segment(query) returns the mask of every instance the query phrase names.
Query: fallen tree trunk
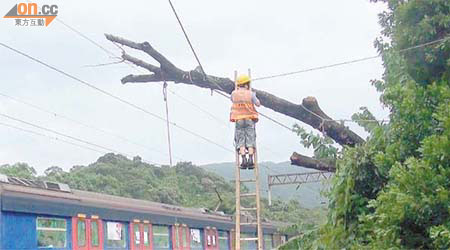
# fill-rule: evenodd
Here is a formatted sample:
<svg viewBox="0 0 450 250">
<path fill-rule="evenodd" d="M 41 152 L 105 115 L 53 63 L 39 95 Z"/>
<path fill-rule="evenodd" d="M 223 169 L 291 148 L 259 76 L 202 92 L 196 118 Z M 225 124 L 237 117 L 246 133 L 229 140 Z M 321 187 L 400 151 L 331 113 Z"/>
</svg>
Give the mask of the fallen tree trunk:
<svg viewBox="0 0 450 250">
<path fill-rule="evenodd" d="M 122 84 L 131 83 L 171 81 L 220 91 L 230 94 L 234 89 L 234 82 L 228 78 L 224 78 L 208 75 L 206 78 L 199 70 L 183 71 L 177 67 L 151 46 L 148 42 L 138 43 L 116 36 L 105 34 L 106 38 L 112 42 L 145 52 L 159 63 L 160 67 L 150 64 L 123 52 L 122 58 L 130 62 L 151 72 L 151 74 L 139 75 L 128 75 L 121 79 Z M 341 145 L 353 146 L 364 142 L 364 140 L 355 133 L 343 125 L 333 121 L 319 107 L 316 99 L 312 97 L 308 97 L 303 100 L 302 104 L 295 104 L 264 91 L 259 90 L 255 90 L 257 95 L 263 106 L 303 122 L 326 134 Z"/>
<path fill-rule="evenodd" d="M 290 158 L 292 166 L 293 165 L 294 165 L 302 167 L 315 169 L 323 171 L 334 172 L 335 172 L 336 168 L 334 165 L 332 165 L 328 164 L 316 159 L 306 156 L 294 152 L 291 156 Z"/>
</svg>

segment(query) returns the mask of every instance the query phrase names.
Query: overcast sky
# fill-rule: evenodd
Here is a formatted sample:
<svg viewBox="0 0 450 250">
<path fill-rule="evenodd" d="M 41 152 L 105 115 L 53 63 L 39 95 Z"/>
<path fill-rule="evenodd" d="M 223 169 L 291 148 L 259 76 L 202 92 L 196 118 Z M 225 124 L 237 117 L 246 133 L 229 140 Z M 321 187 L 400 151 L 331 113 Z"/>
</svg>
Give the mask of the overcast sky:
<svg viewBox="0 0 450 250">
<path fill-rule="evenodd" d="M 232 77 L 234 70 L 244 73 L 250 67 L 254 77 L 292 71 L 375 55 L 374 40 L 380 33 L 377 14 L 384 9 L 384 5 L 371 3 L 367 0 L 264 1 L 260 0 L 196 1 L 173 0 L 174 4 L 195 47 L 206 72 L 215 76 Z M 0 96 L 0 112 L 131 155 L 139 155 L 145 160 L 164 164 L 168 162 L 165 123 L 91 89 L 0 46 L 0 93 L 18 98 L 51 111 L 127 138 L 140 144 L 146 145 L 148 149 L 39 111 Z M 142 72 L 125 64 L 120 64 L 101 67 L 85 67 L 89 65 L 113 62 L 117 60 L 55 20 L 47 27 L 16 27 L 13 18 L 0 20 L 1 42 L 27 53 L 103 89 L 161 116 L 165 114 L 161 83 L 121 84 L 119 79 L 131 73 L 136 74 Z M 46 3 L 59 4 L 58 18 L 119 56 L 120 50 L 104 38 L 103 33 L 109 33 L 140 42 L 147 41 L 179 67 L 187 71 L 196 67 L 196 62 L 187 44 L 166 0 L 94 1 L 37 1 L 41 4 Z M 348 119 L 362 106 L 366 106 L 380 119 L 386 118 L 388 113 L 379 103 L 379 95 L 369 80 L 381 78 L 383 69 L 379 58 L 370 61 L 285 77 L 255 82 L 252 87 L 269 92 L 298 104 L 304 97 L 313 96 L 317 98 L 322 109 L 334 119 Z M 41 173 L 48 167 L 57 165 L 68 171 L 71 166 L 92 163 L 102 154 L 6 127 L 0 125 L 0 164 L 27 162 Z M 233 140 L 233 125 L 228 122 L 230 103 L 217 94 L 211 95 L 210 91 L 186 85 L 169 83 L 169 89 L 178 95 L 202 107 L 219 118 L 222 122 L 217 121 L 169 91 L 170 120 L 177 124 L 231 149 Z M 257 126 L 260 160 L 278 162 L 288 160 L 293 151 L 312 154 L 299 144 L 299 139 L 291 132 L 265 119 L 261 119 Z M 171 126 L 174 155 L 179 159 L 201 164 L 234 160 L 234 154 Z M 0 116 L 0 122 L 28 129 L 63 139 L 64 138 Z M 265 113 L 290 126 L 297 121 L 291 118 L 261 107 Z M 0 4 L 0 14 L 5 15 L 18 1 L 2 0 Z M 126 48 L 128 52 L 145 60 L 152 61 L 147 55 Z M 347 125 L 359 134 L 366 136 L 361 128 L 347 122 Z M 309 131 L 309 125 L 303 124 Z"/>
</svg>

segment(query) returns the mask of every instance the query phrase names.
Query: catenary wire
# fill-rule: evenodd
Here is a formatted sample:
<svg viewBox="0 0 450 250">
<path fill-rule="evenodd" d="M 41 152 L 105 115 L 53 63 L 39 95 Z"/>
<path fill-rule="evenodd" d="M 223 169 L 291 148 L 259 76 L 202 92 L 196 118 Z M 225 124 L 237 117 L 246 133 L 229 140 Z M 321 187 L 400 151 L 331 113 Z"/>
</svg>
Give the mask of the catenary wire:
<svg viewBox="0 0 450 250">
<path fill-rule="evenodd" d="M 6 45 L 7 44 L 0 43 L 3 46 L 30 59 L 45 66 L 50 68 L 75 80 L 79 81 L 84 84 L 114 98 L 120 101 L 122 100 L 115 97 L 107 92 L 100 89 L 90 84 L 68 74 L 52 66 L 40 61 L 17 50 Z M 90 42 L 99 48 L 113 57 L 117 57 L 112 52 L 108 50 L 98 43 L 83 34 L 74 28 L 65 23 L 61 20 L 57 19 L 57 21 L 74 32 Z M 192 135 L 199 137 L 204 140 L 217 146 L 221 147 L 227 151 L 232 151 L 225 147 L 218 144 L 204 137 L 182 127 L 172 122 L 169 123 L 174 126 Z M 126 101 L 121 101 L 136 108 L 148 114 L 164 120 L 163 118 L 149 112 L 133 104 Z M 203 73 L 206 78 L 206 76 L 198 58 L 195 54 L 200 66 Z M 223 93 L 216 91 L 216 93 L 223 94 Z M 221 89 L 220 85 L 215 84 Z M 135 67 L 135 65 L 131 64 L 132 67 Z M 267 166 L 263 166 L 265 167 L 270 170 Z M 193 50 L 194 54 L 196 52 Z M 281 173 L 276 171 L 274 172 Z"/>
<path fill-rule="evenodd" d="M 171 1 L 172 0 L 168 0 L 168 1 L 175 16 L 184 35 L 198 64 L 205 79 L 208 79 L 203 67 L 192 44 L 186 31 Z M 335 64 L 326 66 L 319 67 L 311 69 L 308 69 L 308 71 L 327 68 L 329 67 L 340 66 L 338 65 L 353 63 L 362 61 L 379 57 L 379 54 L 377 56 L 359 59 L 353 60 L 348 62 Z M 292 132 L 292 128 L 263 113 L 259 111 L 258 112 L 260 115 L 280 126 Z M 230 97 L 226 92 L 220 85 L 213 81 L 210 81 L 214 84 L 219 88 L 222 92 L 215 90 L 211 90 L 229 99 Z M 307 111 L 318 117 L 323 120 L 324 119 L 302 105 Z M 261 80 L 269 77 L 261 77 L 259 78 L 253 78 L 252 81 Z M 278 76 L 293 74 L 293 72 L 277 75 Z M 339 120 L 334 121 L 342 121 L 343 119 Z M 299 73 L 301 72 L 296 72 Z M 275 77 L 277 76 L 272 76 Z"/>
<path fill-rule="evenodd" d="M 118 57 L 118 56 L 114 54 L 114 53 L 95 41 L 91 39 L 78 30 L 72 27 L 58 18 L 56 20 L 69 29 L 100 49 L 113 57 Z M 170 92 L 176 96 L 202 112 L 206 114 L 217 121 L 222 125 L 223 125 L 222 121 L 218 118 L 206 110 L 195 104 L 191 101 L 172 90 L 169 89 Z M 117 63 L 119 62 L 112 62 L 114 63 L 109 63 L 94 65 L 87 65 L 90 66 L 101 66 L 113 64 Z M 141 69 L 137 67 L 133 64 L 126 64 L 134 68 L 137 68 L 140 72 L 144 73 Z"/>
<path fill-rule="evenodd" d="M 108 92 L 89 83 L 64 71 L 59 69 L 44 62 L 25 53 L 11 47 L 5 44 L 0 42 L 0 46 L 2 46 L 29 59 L 61 74 L 76 81 L 108 96 L 118 101 L 127 105 L 143 112 L 146 114 L 156 118 L 162 121 L 166 121 L 166 119 L 143 108 L 128 101 Z M 178 128 L 183 131 L 201 139 L 217 146 L 227 151 L 231 151 L 230 149 L 219 144 L 197 133 L 183 127 L 173 122 L 170 122 L 171 125 Z"/>
<path fill-rule="evenodd" d="M 214 120 L 219 124 L 223 126 L 228 128 L 228 126 L 224 125 L 227 123 L 205 109 L 198 105 L 186 98 L 178 94 L 174 91 L 170 89 L 169 88 L 169 92 L 176 96 L 185 102 L 189 104 L 197 109 L 207 115 L 212 119 Z"/>
<path fill-rule="evenodd" d="M 380 57 L 382 55 L 377 55 L 375 56 L 367 57 L 348 61 L 334 64 L 317 67 L 303 70 L 285 73 L 276 75 L 268 76 L 261 77 L 252 79 L 252 81 L 272 78 L 284 76 L 306 72 L 311 71 L 319 70 L 343 65 L 348 64 L 355 63 Z M 90 42 L 104 51 L 109 54 L 115 56 L 113 53 L 80 32 L 72 27 L 68 25 L 60 20 L 59 21 L 65 26 L 89 41 Z M 399 52 L 403 52 L 414 49 L 442 42 L 450 38 L 449 36 L 444 38 L 432 41 L 422 44 L 399 50 Z M 195 56 L 196 54 L 192 45 L 176 12 L 174 8 L 172 3 L 169 1 L 170 4 L 187 40 L 192 50 Z M 302 105 L 308 112 L 314 115 L 323 120 L 330 121 L 336 121 L 340 122 L 344 121 L 351 122 L 356 122 L 359 120 L 341 119 L 324 119 Z M 259 113 L 264 117 L 291 131 L 293 129 L 283 124 L 264 114 Z M 197 56 L 196 58 L 202 71 L 205 75 L 204 70 Z M 226 94 L 216 91 L 218 93 L 225 97 L 229 98 Z M 383 122 L 387 120 L 370 120 L 372 121 Z M 223 91 L 220 85 L 216 84 L 219 88 Z M 135 65 L 130 64 L 134 67 Z"/>
<path fill-rule="evenodd" d="M 51 115 L 63 119 L 90 129 L 95 130 L 100 132 L 117 138 L 123 141 L 140 147 L 152 152 L 156 152 L 160 154 L 168 156 L 167 155 L 167 154 L 161 151 L 154 148 L 149 147 L 141 143 L 136 142 L 125 137 L 121 135 L 107 131 L 107 130 L 99 128 L 95 126 L 84 123 L 68 116 L 51 111 L 48 110 L 44 108 L 18 98 L 10 96 L 0 92 L 0 96 L 10 99 L 14 101 L 33 108 L 40 111 Z M 177 159 L 182 161 L 182 159 L 178 157 L 176 157 Z"/>
<path fill-rule="evenodd" d="M 360 62 L 374 59 L 382 56 L 381 54 L 379 55 L 372 56 L 360 58 L 327 65 L 304 69 L 300 70 L 283 73 L 278 74 L 259 77 L 252 79 L 252 81 L 255 81 L 275 78 L 298 74 L 308 72 L 325 69 L 344 65 L 356 63 Z M 439 39 L 435 40 L 425 43 L 410 47 L 403 49 L 397 51 L 401 53 L 411 50 L 443 42 L 449 39 L 450 37 L 446 37 Z"/>
<path fill-rule="evenodd" d="M 12 125 L 0 122 L 0 125 L 7 127 L 12 128 L 26 132 L 32 134 L 50 139 L 55 140 L 72 145 L 82 148 L 92 151 L 94 151 L 101 154 L 104 154 L 108 151 L 102 151 L 89 147 L 79 144 L 74 143 L 69 141 L 64 140 L 57 137 L 54 137 L 47 135 L 34 131 L 22 128 Z"/>
<path fill-rule="evenodd" d="M 82 139 L 56 131 L 56 130 L 51 129 L 23 120 L 0 112 L 0 116 L 2 116 L 11 120 L 33 127 L 49 132 L 53 133 L 57 135 L 65 137 L 70 139 L 76 141 L 105 150 L 109 152 L 112 152 L 124 155 L 128 157 L 132 158 L 133 156 L 129 154 L 121 152 L 117 150 L 113 149 Z M 161 166 L 161 164 L 159 164 L 149 161 L 152 164 Z"/>
<path fill-rule="evenodd" d="M 169 93 L 170 92 L 174 95 L 179 97 L 182 100 L 190 104 L 202 112 L 206 114 L 211 118 L 213 119 L 219 124 L 224 127 L 228 129 L 230 129 L 230 127 L 225 124 L 229 124 L 228 123 L 220 118 L 209 112 L 198 105 L 197 105 L 186 98 L 177 94 L 177 93 L 169 89 Z M 268 147 L 264 146 L 265 145 L 260 145 L 259 147 L 270 152 L 275 155 L 281 156 L 281 153 L 278 153 L 274 151 Z"/>
<path fill-rule="evenodd" d="M 164 118 L 134 104 L 121 98 L 110 93 L 76 77 L 46 63 L 27 54 L 11 47 L 1 42 L 0 45 L 17 53 L 27 58 L 55 71 L 83 84 L 108 96 L 109 96 L 119 101 L 137 109 L 145 113 L 163 121 L 167 121 Z M 170 122 L 171 125 L 180 129 L 194 136 L 202 139 L 205 141 L 215 145 L 229 152 L 235 153 L 234 151 L 203 136 L 190 130 L 178 125 L 174 122 Z M 277 172 L 279 171 L 274 171 Z"/>
<path fill-rule="evenodd" d="M 172 0 L 168 0 L 168 1 L 177 20 L 188 43 L 199 65 L 203 75 L 204 75 L 205 79 L 207 79 L 207 76 L 195 51 L 194 47 L 193 47 L 181 21 L 171 1 Z M 261 113 L 262 112 L 257 112 L 262 116 L 274 122 L 279 125 L 292 131 L 290 127 L 285 125 L 266 115 Z M 226 92 L 220 85 L 213 81 L 210 82 L 214 83 L 221 91 L 225 92 L 223 93 L 218 91 L 214 91 L 217 93 L 228 99 L 230 99 L 230 97 Z"/>
<path fill-rule="evenodd" d="M 114 58 L 119 58 L 114 53 L 97 42 L 91 39 L 87 36 L 83 34 L 83 33 L 67 24 L 58 18 L 57 21 L 70 30 L 77 34 L 91 43 L 100 49 Z M 129 66 L 136 69 L 141 72 L 143 71 L 138 67 L 137 67 L 133 64 L 126 61 L 125 61 Z M 112 63 L 107 63 L 105 64 L 99 64 L 102 65 L 108 65 Z M 180 95 L 176 95 L 180 98 L 182 97 Z M 190 103 L 191 105 L 193 104 L 191 103 Z M 98 66 L 100 65 L 95 65 Z M 179 157 L 174 157 L 177 158 Z"/>
<path fill-rule="evenodd" d="M 264 77 L 254 78 L 252 81 L 265 79 L 277 77 L 311 71 L 334 67 L 346 64 L 354 63 L 372 59 L 379 57 L 380 55 L 375 56 L 362 58 L 335 64 L 329 65 L 303 70 Z M 105 52 L 113 57 L 117 57 L 114 53 L 104 47 L 81 32 L 67 24 L 58 18 L 57 21 L 63 25 L 99 48 Z M 169 0 L 169 3 L 185 36 L 198 63 L 205 77 L 207 77 L 205 72 L 185 30 L 177 13 L 171 1 Z M 401 50 L 401 51 L 405 51 L 425 46 L 439 42 L 443 41 L 449 38 L 449 37 L 415 46 Z M 323 120 L 332 121 L 341 121 L 355 122 L 358 120 L 342 119 L 338 119 L 334 120 L 330 119 L 324 119 L 302 105 L 308 112 L 314 115 Z M 292 131 L 292 128 L 283 124 L 280 122 L 260 112 L 261 116 L 262 116 L 281 126 L 282 127 Z M 216 90 L 215 92 L 225 97 L 230 98 L 225 94 Z M 130 63 L 129 65 L 134 68 L 138 68 L 136 66 Z M 224 91 L 220 85 L 216 84 L 217 87 Z M 379 121 L 383 122 L 384 120 L 372 120 L 375 121 Z M 209 113 L 202 110 L 202 112 Z"/>
<path fill-rule="evenodd" d="M 107 49 L 103 46 L 95 41 L 91 39 L 87 36 L 85 35 L 81 32 L 67 24 L 61 20 L 57 19 L 60 23 L 72 31 L 88 41 L 108 54 L 113 57 L 117 57 L 114 53 Z M 138 68 L 133 64 L 127 64 L 135 68 L 137 68 L 140 72 L 140 68 Z M 180 94 L 179 96 L 178 94 L 177 96 L 181 98 Z M 203 110 L 202 110 L 202 112 L 207 112 Z M 189 103 L 192 105 L 192 104 L 190 101 Z M 186 98 L 183 99 L 186 100 Z M 175 124 L 170 124 L 173 125 Z"/>
<path fill-rule="evenodd" d="M 92 44 L 94 45 L 108 54 L 112 57 L 115 58 L 119 58 L 120 60 L 120 57 L 117 57 L 114 53 L 107 49 L 103 46 L 95 41 L 91 39 L 87 36 L 85 35 L 81 32 L 62 21 L 60 18 L 57 18 L 56 21 L 80 36 L 88 41 Z M 131 67 L 136 68 L 138 67 L 128 61 L 124 61 L 125 63 Z"/>
<path fill-rule="evenodd" d="M 187 41 L 196 60 L 205 79 L 205 80 L 209 78 L 208 77 L 204 70 L 204 69 L 191 42 L 177 13 L 171 1 L 172 0 L 168 0 L 168 1 L 175 16 Z M 210 81 L 214 84 L 220 89 L 223 93 L 219 91 L 211 89 L 211 91 L 213 91 L 228 99 L 230 99 L 230 97 L 226 92 L 220 85 L 213 81 Z M 287 128 L 291 131 L 293 130 L 288 127 L 289 126 L 284 125 L 280 122 L 276 121 L 272 118 L 268 119 L 277 123 L 276 124 L 280 125 L 283 127 Z M 261 165 L 269 170 L 273 171 L 272 169 L 267 166 L 260 164 Z M 258 113 L 265 117 L 270 118 L 266 115 L 260 113 L 260 112 Z M 277 172 L 279 171 L 274 171 Z"/>
<path fill-rule="evenodd" d="M 111 56 L 115 58 L 117 57 L 114 53 L 107 49 L 103 46 L 82 33 L 59 19 L 56 20 L 72 31 L 88 41 L 105 52 Z M 191 42 L 177 13 L 171 1 L 169 1 L 174 14 L 178 21 L 181 28 L 198 63 L 203 75 L 207 80 L 207 76 L 197 55 Z M 278 121 L 260 112 L 261 116 L 262 116 L 279 125 L 291 131 L 293 130 L 289 126 L 285 125 Z M 230 97 L 226 94 L 219 91 L 213 90 L 215 92 L 229 99 Z M 214 82 L 213 82 L 218 88 L 225 92 L 221 86 Z M 130 63 L 129 65 L 136 69 L 135 65 Z M 206 114 L 210 113 L 203 110 L 201 111 Z M 178 97 L 182 97 L 179 94 Z"/>
<path fill-rule="evenodd" d="M 171 0 L 168 0 L 168 1 L 175 16 L 179 24 L 186 39 L 194 55 L 195 59 L 196 59 L 201 71 L 205 78 L 207 78 L 207 76 L 201 63 L 188 36 L 178 15 L 175 9 L 173 4 L 172 4 Z M 220 89 L 220 86 L 219 87 Z M 222 90 L 223 92 L 223 89 Z"/>
<path fill-rule="evenodd" d="M 119 101 L 135 108 L 143 112 L 161 120 L 165 121 L 167 120 L 162 117 L 146 110 L 121 98 L 116 96 L 93 85 L 76 77 L 69 74 L 35 58 L 26 54 L 7 45 L 1 42 L 0 45 L 30 59 L 51 69 L 66 76 L 83 84 L 98 91 Z M 228 148 L 217 143 L 199 134 L 180 126 L 173 122 L 170 122 L 170 124 L 194 136 L 202 139 L 205 141 L 215 145 L 229 152 L 235 153 Z M 267 166 L 263 166 L 269 169 Z M 280 173 L 277 171 L 274 172 Z"/>
</svg>

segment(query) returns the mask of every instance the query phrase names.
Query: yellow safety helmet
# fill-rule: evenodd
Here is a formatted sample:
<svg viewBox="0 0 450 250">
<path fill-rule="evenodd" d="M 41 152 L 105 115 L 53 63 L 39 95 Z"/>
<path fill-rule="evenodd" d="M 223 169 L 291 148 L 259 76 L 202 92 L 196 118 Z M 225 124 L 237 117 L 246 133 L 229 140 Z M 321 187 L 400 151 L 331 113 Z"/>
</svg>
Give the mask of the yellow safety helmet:
<svg viewBox="0 0 450 250">
<path fill-rule="evenodd" d="M 241 75 L 237 77 L 237 86 L 242 86 L 242 85 L 250 83 L 251 79 L 250 78 L 248 75 Z"/>
</svg>

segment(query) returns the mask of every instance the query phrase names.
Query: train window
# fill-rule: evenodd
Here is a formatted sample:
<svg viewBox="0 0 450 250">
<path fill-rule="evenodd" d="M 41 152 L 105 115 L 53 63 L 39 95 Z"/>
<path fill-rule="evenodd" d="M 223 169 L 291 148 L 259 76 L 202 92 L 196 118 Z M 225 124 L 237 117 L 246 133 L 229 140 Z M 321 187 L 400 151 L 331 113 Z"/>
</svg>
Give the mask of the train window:
<svg viewBox="0 0 450 250">
<path fill-rule="evenodd" d="M 107 222 L 106 225 L 106 245 L 110 247 L 126 247 L 126 240 L 125 238 L 126 234 L 125 230 L 126 226 L 122 223 L 116 222 Z"/>
<path fill-rule="evenodd" d="M 264 249 L 268 250 L 273 249 L 272 236 L 273 235 L 264 234 Z"/>
<path fill-rule="evenodd" d="M 200 229 L 190 229 L 190 246 L 191 250 L 198 249 L 203 249 L 201 234 Z"/>
<path fill-rule="evenodd" d="M 144 227 L 144 236 L 143 240 L 144 246 L 150 246 L 150 228 L 149 230 L 150 226 L 148 224 L 144 224 L 143 229 Z"/>
<path fill-rule="evenodd" d="M 187 247 L 188 245 L 188 239 L 187 239 L 189 232 L 187 227 L 183 227 L 182 230 L 182 243 L 184 247 Z"/>
<path fill-rule="evenodd" d="M 153 226 L 153 243 L 155 248 L 169 248 L 169 228 L 166 226 Z"/>
<path fill-rule="evenodd" d="M 219 231 L 218 234 L 219 238 L 218 236 L 219 242 L 219 249 L 222 250 L 228 250 L 228 233 L 224 231 Z"/>
<path fill-rule="evenodd" d="M 86 221 L 84 220 L 79 219 L 77 223 L 77 234 L 78 246 L 85 246 L 86 244 Z"/>
<path fill-rule="evenodd" d="M 67 224 L 65 219 L 48 218 L 44 218 L 38 217 L 36 223 L 38 247 L 41 248 L 66 248 Z"/>
<path fill-rule="evenodd" d="M 91 246 L 98 247 L 99 245 L 99 226 L 98 221 L 94 220 L 91 220 L 91 224 L 90 222 L 91 228 Z"/>
<path fill-rule="evenodd" d="M 257 246 L 256 241 L 241 241 L 241 249 L 257 249 Z M 241 233 L 241 239 L 244 238 L 254 238 L 255 236 L 254 234 L 246 233 Z"/>
<path fill-rule="evenodd" d="M 140 233 L 139 224 L 134 224 L 133 227 L 133 232 L 135 241 L 135 245 L 139 245 L 141 240 L 140 239 Z"/>
</svg>

